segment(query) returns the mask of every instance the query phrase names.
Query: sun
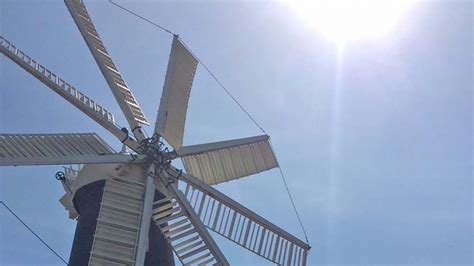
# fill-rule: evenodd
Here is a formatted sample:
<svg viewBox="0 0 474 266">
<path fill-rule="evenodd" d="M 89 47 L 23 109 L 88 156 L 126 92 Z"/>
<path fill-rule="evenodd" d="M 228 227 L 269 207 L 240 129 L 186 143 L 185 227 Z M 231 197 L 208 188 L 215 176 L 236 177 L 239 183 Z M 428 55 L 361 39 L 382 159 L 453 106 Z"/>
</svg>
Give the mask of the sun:
<svg viewBox="0 0 474 266">
<path fill-rule="evenodd" d="M 309 24 L 326 37 L 334 42 L 339 46 L 351 41 L 372 38 L 378 38 L 383 36 L 388 33 L 393 26 L 400 20 L 402 16 L 417 0 L 286 0 L 289 5 L 305 22 Z"/>
</svg>

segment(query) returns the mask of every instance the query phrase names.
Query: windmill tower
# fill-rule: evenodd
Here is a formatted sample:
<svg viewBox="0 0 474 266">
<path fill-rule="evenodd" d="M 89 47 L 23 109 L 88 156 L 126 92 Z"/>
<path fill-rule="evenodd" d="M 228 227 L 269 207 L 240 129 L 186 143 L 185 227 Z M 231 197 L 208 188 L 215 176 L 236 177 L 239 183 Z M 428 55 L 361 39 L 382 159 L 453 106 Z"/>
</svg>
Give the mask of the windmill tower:
<svg viewBox="0 0 474 266">
<path fill-rule="evenodd" d="M 181 263 L 188 265 L 229 265 L 224 255 L 209 233 L 210 230 L 268 260 L 280 265 L 305 265 L 309 245 L 218 191 L 212 185 L 255 174 L 278 166 L 267 135 L 189 146 L 182 146 L 187 107 L 193 80 L 198 61 L 175 34 L 172 44 L 165 81 L 154 129 L 151 137 L 147 137 L 141 126 L 150 125 L 137 101 L 110 57 L 95 28 L 83 2 L 79 0 L 65 0 L 66 5 L 109 86 L 128 123 L 128 128 L 118 126 L 110 112 L 95 101 L 19 49 L 4 37 L 0 35 L 0 52 L 99 124 L 130 149 L 132 153 L 116 152 L 95 133 L 51 134 L 0 134 L 0 166 L 45 165 L 79 164 L 84 166 L 79 170 L 67 168 L 56 176 L 63 184 L 66 194 L 59 200 L 69 212 L 69 218 L 78 220 L 69 265 L 174 265 L 173 252 Z M 174 167 L 171 162 L 178 158 L 182 160 L 185 172 Z"/>
</svg>

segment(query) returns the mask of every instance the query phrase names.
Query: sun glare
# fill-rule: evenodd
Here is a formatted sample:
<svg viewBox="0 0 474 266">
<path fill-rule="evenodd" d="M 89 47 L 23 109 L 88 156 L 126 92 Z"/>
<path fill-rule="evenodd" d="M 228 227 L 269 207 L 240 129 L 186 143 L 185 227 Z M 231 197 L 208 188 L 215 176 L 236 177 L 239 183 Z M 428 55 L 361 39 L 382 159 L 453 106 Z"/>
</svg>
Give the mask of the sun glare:
<svg viewBox="0 0 474 266">
<path fill-rule="evenodd" d="M 387 34 L 392 27 L 398 22 L 403 13 L 417 0 L 287 0 L 290 6 L 303 20 L 329 39 L 335 42 L 337 46 L 342 46 L 346 43 L 351 41 L 370 38 L 377 38 Z"/>
</svg>

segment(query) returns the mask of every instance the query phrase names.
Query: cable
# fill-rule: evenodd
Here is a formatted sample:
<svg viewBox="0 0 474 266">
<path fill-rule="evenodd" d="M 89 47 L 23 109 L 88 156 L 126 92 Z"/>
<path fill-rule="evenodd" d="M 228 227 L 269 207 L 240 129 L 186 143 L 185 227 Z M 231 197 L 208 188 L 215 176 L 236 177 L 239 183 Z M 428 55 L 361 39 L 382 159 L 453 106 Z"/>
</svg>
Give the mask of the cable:
<svg viewBox="0 0 474 266">
<path fill-rule="evenodd" d="M 186 44 L 183 39 L 179 37 L 181 42 L 187 49 L 205 69 L 218 84 L 227 94 L 240 108 L 251 120 L 264 134 L 266 134 L 265 130 L 259 124 L 241 104 L 237 100 L 230 92 L 215 75 L 207 66 Z M 177 35 L 169 30 L 134 12 L 116 3 L 111 0 L 109 2 L 120 8 L 125 11 L 145 21 L 166 32 L 173 35 Z"/>
<path fill-rule="evenodd" d="M 286 181 L 284 174 L 280 165 L 278 165 L 278 168 L 285 187 L 291 203 L 301 228 L 305 237 L 307 243 L 309 246 L 309 240 L 304 226 L 301 219 L 294 202 L 293 198 Z M 273 150 L 274 150 L 273 146 L 270 140 L 269 139 L 269 143 L 272 149 Z"/>
<path fill-rule="evenodd" d="M 111 0 L 109 0 L 110 3 L 118 7 L 127 12 L 136 16 L 160 29 L 172 35 L 176 35 L 174 33 L 167 29 L 147 19 L 132 11 L 116 3 Z"/>
<path fill-rule="evenodd" d="M 21 219 L 6 205 L 7 204 L 2 201 L 0 201 L 0 203 L 19 221 L 34 235 L 51 251 L 63 262 L 67 265 L 68 263 L 52 248 L 40 237 Z"/>
<path fill-rule="evenodd" d="M 290 192 L 285 178 L 282 170 L 280 166 L 278 166 L 279 171 L 280 173 L 286 189 L 292 205 L 297 218 L 304 234 L 307 243 L 309 246 L 309 242 L 307 234 L 302 222 L 299 214 L 294 203 L 292 196 Z"/>
<path fill-rule="evenodd" d="M 259 124 L 246 110 L 222 83 L 204 63 L 203 61 L 198 58 L 195 54 L 186 44 L 182 38 L 179 38 L 184 46 L 191 52 L 196 59 L 206 70 L 211 76 L 220 86 L 231 98 L 240 108 L 263 133 L 266 134 L 265 130 L 259 125 Z"/>
</svg>

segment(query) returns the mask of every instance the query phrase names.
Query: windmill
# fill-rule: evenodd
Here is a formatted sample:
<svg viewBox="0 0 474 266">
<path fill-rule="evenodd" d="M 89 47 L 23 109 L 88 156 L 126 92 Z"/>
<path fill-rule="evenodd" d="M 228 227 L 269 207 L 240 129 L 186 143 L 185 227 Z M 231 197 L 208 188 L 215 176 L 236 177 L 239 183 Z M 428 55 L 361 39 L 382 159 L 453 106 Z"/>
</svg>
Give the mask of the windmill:
<svg viewBox="0 0 474 266">
<path fill-rule="evenodd" d="M 84 165 L 79 169 L 67 168 L 56 175 L 65 189 L 65 194 L 60 200 L 68 212 L 71 219 L 78 219 L 69 265 L 174 265 L 173 252 L 182 263 L 188 265 L 205 264 L 230 265 L 208 231 L 214 232 L 268 260 L 281 265 L 305 265 L 309 245 L 218 191 L 212 185 L 240 178 L 278 167 L 278 163 L 266 135 L 183 147 L 183 136 L 188 102 L 194 76 L 198 61 L 182 42 L 178 35 L 174 35 L 160 104 L 152 136 L 148 138 L 141 127 L 149 124 L 137 101 L 109 55 L 96 30 L 82 0 L 64 0 L 67 7 L 123 113 L 130 129 L 118 127 L 111 112 L 19 49 L 4 37 L 0 35 L 0 52 L 95 121 L 118 139 L 131 153 L 115 151 L 95 133 L 51 134 L 0 134 L 0 166 L 45 165 L 64 165 L 73 164 Z M 178 158 L 182 160 L 186 173 L 174 167 L 170 162 Z"/>
</svg>

